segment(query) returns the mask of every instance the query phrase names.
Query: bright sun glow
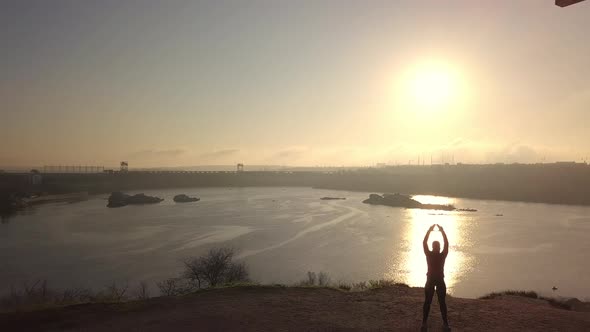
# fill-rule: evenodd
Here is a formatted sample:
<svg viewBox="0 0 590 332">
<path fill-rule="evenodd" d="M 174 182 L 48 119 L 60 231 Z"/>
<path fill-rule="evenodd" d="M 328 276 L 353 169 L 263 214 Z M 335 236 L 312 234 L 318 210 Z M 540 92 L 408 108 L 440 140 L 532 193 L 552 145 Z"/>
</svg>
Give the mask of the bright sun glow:
<svg viewBox="0 0 590 332">
<path fill-rule="evenodd" d="M 453 293 L 453 289 L 456 283 L 464 277 L 466 273 L 472 269 L 474 262 L 472 258 L 465 254 L 462 248 L 469 243 L 469 234 L 468 227 L 470 223 L 470 219 L 456 212 L 411 209 L 407 209 L 408 220 L 402 230 L 406 249 L 400 253 L 396 251 L 397 260 L 391 267 L 386 277 L 399 280 L 411 286 L 423 286 L 426 280 L 427 266 L 422 244 L 423 239 L 430 225 L 439 224 L 444 227 L 450 241 L 450 251 L 445 264 L 445 278 L 449 293 Z M 454 204 L 453 200 L 446 197 L 424 195 L 412 197 L 422 203 L 437 204 Z M 432 249 L 432 242 L 437 241 L 443 243 L 442 233 L 436 229 L 429 238 L 428 245 Z"/>
<path fill-rule="evenodd" d="M 408 72 L 404 81 L 406 102 L 413 110 L 433 112 L 442 110 L 450 107 L 460 96 L 460 91 L 459 80 L 455 71 L 448 65 L 437 63 L 428 63 L 419 65 L 414 67 Z"/>
<path fill-rule="evenodd" d="M 412 95 L 419 104 L 427 106 L 439 106 L 448 102 L 451 97 L 453 90 L 453 84 L 451 76 L 447 72 L 441 71 L 425 71 L 417 73 L 412 82 L 410 82 L 410 87 Z"/>
</svg>

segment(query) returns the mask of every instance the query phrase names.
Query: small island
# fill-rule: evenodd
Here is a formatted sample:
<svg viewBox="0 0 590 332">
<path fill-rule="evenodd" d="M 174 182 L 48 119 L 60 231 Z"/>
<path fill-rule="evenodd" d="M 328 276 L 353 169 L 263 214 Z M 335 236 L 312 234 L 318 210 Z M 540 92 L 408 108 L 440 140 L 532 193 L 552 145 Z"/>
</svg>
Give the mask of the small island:
<svg viewBox="0 0 590 332">
<path fill-rule="evenodd" d="M 381 195 L 375 194 L 370 194 L 369 198 L 362 202 L 366 204 L 379 205 L 384 205 L 394 207 L 401 207 L 413 209 L 423 209 L 438 210 L 453 211 L 457 209 L 453 205 L 433 204 L 423 204 L 414 199 L 407 195 L 397 194 L 385 194 Z"/>
<path fill-rule="evenodd" d="M 155 204 L 162 202 L 164 200 L 161 198 L 152 196 L 148 196 L 142 193 L 134 195 L 130 195 L 120 192 L 114 192 L 109 196 L 107 207 L 112 208 L 116 207 L 120 207 L 128 205 Z"/>
<path fill-rule="evenodd" d="M 174 202 L 180 203 L 195 202 L 200 200 L 200 198 L 194 197 L 190 197 L 185 194 L 180 194 L 173 197 Z"/>
</svg>

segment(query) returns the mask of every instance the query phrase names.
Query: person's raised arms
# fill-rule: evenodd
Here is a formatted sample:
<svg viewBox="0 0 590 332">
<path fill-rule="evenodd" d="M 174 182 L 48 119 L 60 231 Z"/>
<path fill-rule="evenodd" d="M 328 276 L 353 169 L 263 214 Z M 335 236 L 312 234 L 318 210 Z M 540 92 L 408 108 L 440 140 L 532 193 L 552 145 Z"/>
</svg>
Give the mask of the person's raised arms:
<svg viewBox="0 0 590 332">
<path fill-rule="evenodd" d="M 439 225 L 437 226 L 442 234 L 444 242 L 444 246 L 443 249 L 442 254 L 446 256 L 448 254 L 448 250 L 449 244 L 448 239 L 446 233 L 443 228 Z"/>
<path fill-rule="evenodd" d="M 428 230 L 425 236 L 423 241 L 423 245 L 424 253 L 426 254 L 430 252 L 430 251 L 428 248 L 428 239 L 430 234 L 433 230 L 435 226 L 436 225 L 432 225 Z"/>
</svg>

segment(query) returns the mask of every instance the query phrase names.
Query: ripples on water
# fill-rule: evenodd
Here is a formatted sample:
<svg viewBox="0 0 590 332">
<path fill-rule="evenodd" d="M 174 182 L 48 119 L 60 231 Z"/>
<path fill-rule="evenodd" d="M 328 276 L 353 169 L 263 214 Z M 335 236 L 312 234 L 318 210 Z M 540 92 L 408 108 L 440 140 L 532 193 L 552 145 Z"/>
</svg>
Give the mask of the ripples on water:
<svg viewBox="0 0 590 332">
<path fill-rule="evenodd" d="M 477 208 L 478 212 L 418 210 L 365 205 L 360 202 L 370 194 L 298 188 L 194 188 L 177 190 L 151 190 L 144 193 L 166 198 L 161 204 L 107 209 L 103 195 L 77 204 L 49 204 L 15 217 L 0 225 L 0 284 L 5 290 L 26 280 L 45 279 L 57 287 L 81 286 L 99 288 L 114 280 L 154 282 L 178 274 L 182 268 L 181 259 L 201 254 L 213 246 L 227 245 L 239 249 L 239 256 L 247 262 L 253 277 L 262 282 L 295 282 L 304 278 L 307 271 L 327 271 L 334 281 L 359 281 L 371 279 L 390 278 L 415 286 L 422 286 L 426 278 L 426 263 L 422 248 L 422 240 L 430 224 L 439 224 L 445 228 L 450 242 L 450 250 L 445 269 L 449 292 L 459 296 L 475 297 L 491 291 L 506 289 L 531 289 L 544 294 L 589 297 L 590 269 L 585 257 L 590 250 L 590 208 L 582 207 L 470 200 L 428 196 L 415 196 L 421 203 L 452 204 L 461 208 Z M 175 204 L 171 198 L 179 192 L 202 198 L 198 203 Z M 347 197 L 342 201 L 320 201 L 323 196 Z M 431 233 L 430 242 L 442 240 L 440 232 Z M 552 294 L 550 287 L 557 285 L 560 294 Z"/>
<path fill-rule="evenodd" d="M 430 210 L 410 209 L 405 209 L 406 216 L 409 222 L 405 224 L 402 238 L 406 244 L 404 253 L 397 257 L 396 264 L 388 274 L 394 279 L 401 280 L 411 286 L 423 286 L 427 268 L 425 257 L 422 247 L 422 242 L 429 226 L 436 223 L 445 229 L 449 242 L 449 253 L 445 265 L 446 284 L 450 292 L 461 277 L 469 272 L 473 268 L 474 259 L 463 253 L 470 244 L 470 229 L 474 226 L 468 215 L 455 212 Z M 424 204 L 455 204 L 454 200 L 446 197 L 428 196 L 419 195 L 413 198 Z M 435 230 L 430 234 L 428 245 L 432 249 L 432 242 L 437 241 L 444 243 L 441 232 Z M 401 273 L 396 273 L 395 268 L 401 268 Z"/>
</svg>

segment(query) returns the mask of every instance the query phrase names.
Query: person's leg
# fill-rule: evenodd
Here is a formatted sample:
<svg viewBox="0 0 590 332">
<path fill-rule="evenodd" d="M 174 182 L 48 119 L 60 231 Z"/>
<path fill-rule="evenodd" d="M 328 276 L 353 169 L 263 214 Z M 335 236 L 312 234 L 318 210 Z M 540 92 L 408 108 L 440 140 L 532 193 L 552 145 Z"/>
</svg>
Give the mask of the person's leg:
<svg viewBox="0 0 590 332">
<path fill-rule="evenodd" d="M 437 283 L 436 288 L 436 290 L 440 309 L 442 318 L 445 325 L 446 326 L 448 326 L 447 310 L 446 299 L 446 285 L 444 281 L 445 280 L 441 280 Z"/>
<path fill-rule="evenodd" d="M 427 281 L 425 285 L 425 298 L 423 308 L 423 325 L 425 325 L 427 321 L 430 309 L 430 307 L 434 293 L 434 285 L 429 278 Z"/>
</svg>

